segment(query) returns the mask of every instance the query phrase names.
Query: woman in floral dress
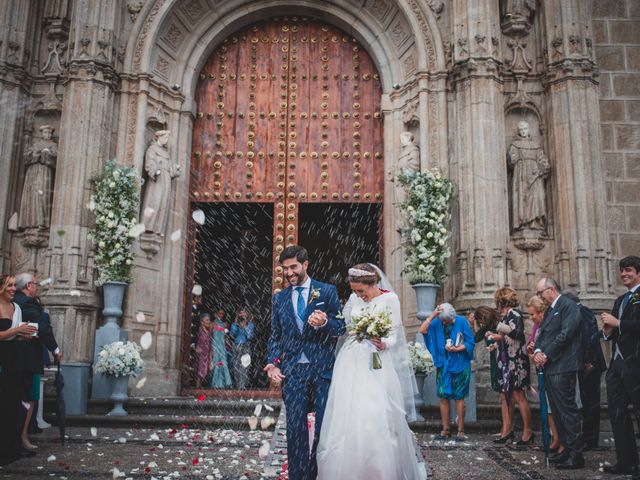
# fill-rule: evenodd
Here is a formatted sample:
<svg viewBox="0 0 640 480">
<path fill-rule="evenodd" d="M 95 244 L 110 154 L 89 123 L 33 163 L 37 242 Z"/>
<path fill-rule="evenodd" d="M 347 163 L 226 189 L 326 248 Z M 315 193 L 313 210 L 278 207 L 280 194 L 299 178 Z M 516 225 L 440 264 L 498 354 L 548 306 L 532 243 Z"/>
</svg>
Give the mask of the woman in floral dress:
<svg viewBox="0 0 640 480">
<path fill-rule="evenodd" d="M 498 288 L 495 293 L 494 298 L 497 308 L 502 316 L 502 319 L 496 328 L 496 333 L 487 332 L 486 337 L 498 342 L 498 381 L 500 392 L 503 425 L 500 437 L 493 442 L 501 444 L 505 443 L 514 437 L 512 421 L 512 402 L 517 402 L 523 421 L 523 430 L 521 439 L 514 443 L 521 445 L 528 445 L 533 444 L 534 436 L 531 426 L 531 411 L 524 391 L 530 387 L 530 363 L 526 348 L 526 342 L 524 330 L 524 320 L 521 312 L 516 309 L 520 302 L 516 291 L 508 287 Z"/>
</svg>

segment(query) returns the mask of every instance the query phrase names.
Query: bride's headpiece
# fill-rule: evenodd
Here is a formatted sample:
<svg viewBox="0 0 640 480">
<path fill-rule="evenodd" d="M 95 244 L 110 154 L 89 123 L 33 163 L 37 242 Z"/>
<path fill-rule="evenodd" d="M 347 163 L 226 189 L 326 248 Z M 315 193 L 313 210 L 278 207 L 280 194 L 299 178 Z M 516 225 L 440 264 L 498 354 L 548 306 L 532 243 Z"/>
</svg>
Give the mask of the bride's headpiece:
<svg viewBox="0 0 640 480">
<path fill-rule="evenodd" d="M 376 276 L 375 272 L 372 272 L 356 268 L 349 268 L 348 273 L 349 277 L 365 277 Z"/>
</svg>

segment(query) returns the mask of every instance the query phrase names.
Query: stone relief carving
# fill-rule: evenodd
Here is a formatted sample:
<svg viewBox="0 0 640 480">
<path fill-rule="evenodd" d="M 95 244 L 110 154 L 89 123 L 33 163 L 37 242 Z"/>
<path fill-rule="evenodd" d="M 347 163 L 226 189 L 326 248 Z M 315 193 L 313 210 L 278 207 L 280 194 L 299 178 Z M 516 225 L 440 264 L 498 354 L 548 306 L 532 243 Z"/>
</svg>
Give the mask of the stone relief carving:
<svg viewBox="0 0 640 480">
<path fill-rule="evenodd" d="M 416 172 L 420 170 L 420 151 L 414 140 L 414 134 L 408 131 L 403 131 L 400 135 L 401 148 L 400 155 L 398 159 L 398 170 L 402 172 L 407 170 Z"/>
<path fill-rule="evenodd" d="M 536 8 L 536 0 L 500 0 L 501 18 L 501 27 L 504 34 L 512 35 L 524 36 L 528 34 L 531 28 Z"/>
<path fill-rule="evenodd" d="M 127 9 L 130 15 L 132 23 L 135 23 L 138 15 L 144 5 L 145 0 L 129 0 L 127 4 Z"/>
<path fill-rule="evenodd" d="M 525 74 L 529 72 L 532 68 L 532 66 L 526 55 L 526 43 L 521 43 L 520 41 L 516 41 L 510 40 L 507 45 L 512 49 L 512 57 L 508 64 L 511 68 L 514 73 L 519 74 Z"/>
<path fill-rule="evenodd" d="M 51 207 L 51 200 L 53 189 L 54 172 L 58 154 L 58 147 L 52 136 L 54 129 L 51 125 L 42 125 L 40 129 L 42 138 L 34 143 L 25 154 L 25 162 L 26 168 L 19 213 L 19 228 L 23 230 L 27 229 L 44 230 L 48 229 L 50 225 Z"/>
<path fill-rule="evenodd" d="M 161 236 L 165 233 L 171 196 L 171 181 L 180 175 L 180 166 L 172 162 L 167 148 L 170 132 L 166 130 L 160 130 L 155 133 L 156 139 L 148 148 L 145 154 L 144 168 L 147 175 L 142 212 L 142 222 L 145 226 L 145 232 L 150 232 Z"/>
<path fill-rule="evenodd" d="M 519 121 L 517 128 L 517 138 L 512 142 L 507 151 L 508 167 L 512 172 L 511 198 L 512 228 L 514 232 L 527 230 L 536 231 L 543 233 L 546 229 L 547 216 L 545 198 L 545 181 L 550 175 L 550 164 L 538 140 L 531 138 L 529 131 L 529 123 L 525 121 Z"/>
<path fill-rule="evenodd" d="M 63 56 L 68 44 L 54 41 L 49 44 L 49 53 L 46 62 L 41 71 L 42 74 L 49 75 L 57 75 L 63 73 L 63 66 L 65 63 Z"/>
</svg>

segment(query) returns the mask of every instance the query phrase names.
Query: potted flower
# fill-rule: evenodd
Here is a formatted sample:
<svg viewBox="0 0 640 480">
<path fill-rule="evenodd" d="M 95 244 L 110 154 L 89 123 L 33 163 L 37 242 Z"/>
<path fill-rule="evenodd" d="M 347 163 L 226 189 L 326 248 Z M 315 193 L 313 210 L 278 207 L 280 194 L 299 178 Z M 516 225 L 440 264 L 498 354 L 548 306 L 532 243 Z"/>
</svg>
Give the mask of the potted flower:
<svg viewBox="0 0 640 480">
<path fill-rule="evenodd" d="M 107 414 L 111 416 L 125 416 L 129 414 L 123 409 L 123 404 L 128 398 L 127 393 L 128 381 L 130 376 L 136 377 L 143 370 L 144 362 L 140 356 L 141 347 L 135 343 L 130 341 L 124 342 L 118 341 L 105 345 L 98 354 L 98 359 L 94 366 L 95 371 L 104 375 L 112 379 L 112 389 L 110 398 L 114 403 L 114 408 Z"/>
<path fill-rule="evenodd" d="M 426 376 L 432 373 L 435 369 L 432 357 L 425 345 L 419 342 L 408 342 L 409 355 L 415 375 L 418 392 L 415 397 L 415 403 L 417 412 L 424 404 L 424 387 Z"/>
<path fill-rule="evenodd" d="M 132 246 L 136 236 L 141 233 L 136 221 L 139 203 L 138 195 L 140 178 L 135 168 L 121 166 L 117 166 L 115 160 L 107 161 L 100 173 L 91 179 L 94 191 L 89 204 L 89 209 L 95 213 L 95 224 L 90 233 L 95 252 L 94 263 L 97 273 L 96 286 L 102 286 L 103 292 L 105 324 L 96 333 L 94 363 L 98 360 L 97 355 L 101 348 L 107 344 L 120 340 L 126 340 L 126 334 L 121 332 L 117 320 L 123 315 L 122 306 L 126 287 L 132 280 L 133 257 Z M 110 390 L 109 382 L 99 373 L 93 377 L 92 390 L 92 398 L 108 398 Z"/>
<path fill-rule="evenodd" d="M 448 223 L 450 218 L 450 205 L 453 189 L 452 182 L 442 176 L 440 170 L 434 169 L 426 172 L 419 172 L 404 170 L 398 177 L 399 182 L 406 192 L 406 199 L 400 206 L 406 218 L 406 226 L 400 231 L 404 241 L 406 257 L 404 273 L 408 274 L 409 280 L 416 292 L 418 304 L 418 318 L 423 321 L 434 308 L 436 292 L 440 285 L 447 275 L 447 260 L 450 256 Z"/>
</svg>

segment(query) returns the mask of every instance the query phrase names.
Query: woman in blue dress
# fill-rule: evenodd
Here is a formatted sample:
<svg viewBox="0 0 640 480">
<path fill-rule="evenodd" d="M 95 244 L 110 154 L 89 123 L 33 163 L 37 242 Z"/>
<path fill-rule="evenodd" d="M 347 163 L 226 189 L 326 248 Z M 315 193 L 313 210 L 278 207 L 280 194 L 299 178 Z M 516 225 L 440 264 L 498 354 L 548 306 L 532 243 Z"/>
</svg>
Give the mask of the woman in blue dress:
<svg viewBox="0 0 640 480">
<path fill-rule="evenodd" d="M 232 382 L 227 361 L 227 355 L 225 342 L 226 336 L 226 326 L 222 317 L 223 312 L 216 312 L 216 318 L 212 321 L 211 334 L 211 377 L 210 384 L 212 388 L 231 388 Z"/>
<path fill-rule="evenodd" d="M 420 327 L 420 331 L 425 337 L 425 343 L 432 356 L 436 370 L 436 384 L 443 429 L 436 438 L 438 440 L 450 439 L 450 411 L 449 406 L 450 400 L 455 400 L 457 419 L 457 430 L 456 441 L 462 441 L 466 440 L 464 429 L 465 397 L 469 394 L 470 374 L 470 363 L 474 355 L 475 341 L 473 333 L 466 318 L 457 315 L 452 305 L 448 303 L 443 303 L 436 308 Z"/>
</svg>

